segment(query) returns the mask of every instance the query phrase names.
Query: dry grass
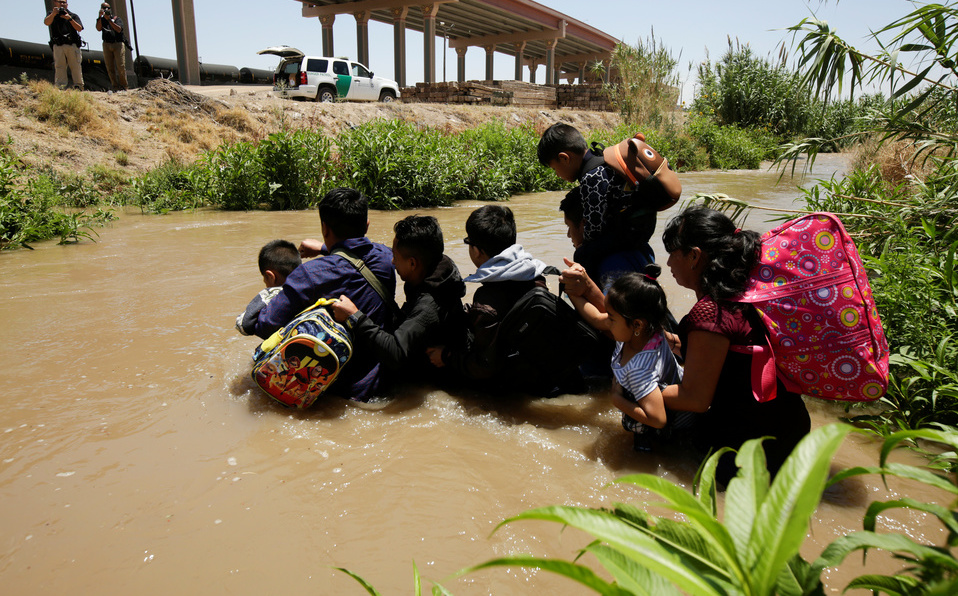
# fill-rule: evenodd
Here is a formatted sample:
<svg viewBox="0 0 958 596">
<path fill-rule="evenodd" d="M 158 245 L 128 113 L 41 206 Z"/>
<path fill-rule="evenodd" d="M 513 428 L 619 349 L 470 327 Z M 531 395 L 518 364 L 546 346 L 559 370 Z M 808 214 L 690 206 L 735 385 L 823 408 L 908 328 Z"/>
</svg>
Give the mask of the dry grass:
<svg viewBox="0 0 958 596">
<path fill-rule="evenodd" d="M 233 129 L 242 135 L 251 136 L 257 138 L 262 138 L 263 134 L 262 127 L 250 114 L 249 110 L 237 106 L 219 110 L 215 118 L 218 122 Z"/>
<path fill-rule="evenodd" d="M 99 113 L 98 107 L 87 93 L 71 89 L 67 90 L 60 90 L 46 81 L 31 81 L 28 87 L 35 94 L 36 100 L 27 108 L 38 120 L 64 127 L 73 132 L 82 131 L 89 133 L 95 133 L 104 127 L 104 122 Z"/>
<path fill-rule="evenodd" d="M 46 81 L 31 81 L 26 87 L 32 95 L 24 104 L 24 112 L 35 118 L 38 123 L 56 127 L 60 136 L 66 136 L 80 133 L 95 142 L 108 145 L 111 150 L 128 152 L 132 150 L 132 145 L 125 135 L 121 134 L 116 124 L 116 113 L 111 107 L 102 105 L 89 93 L 72 89 L 61 90 Z"/>
<path fill-rule="evenodd" d="M 893 184 L 908 179 L 925 179 L 933 169 L 932 164 L 925 161 L 925 155 L 917 156 L 914 147 L 909 143 L 902 141 L 880 144 L 873 138 L 860 145 L 854 150 L 852 163 L 854 168 L 866 168 L 874 164 L 880 168 L 882 179 Z"/>
</svg>

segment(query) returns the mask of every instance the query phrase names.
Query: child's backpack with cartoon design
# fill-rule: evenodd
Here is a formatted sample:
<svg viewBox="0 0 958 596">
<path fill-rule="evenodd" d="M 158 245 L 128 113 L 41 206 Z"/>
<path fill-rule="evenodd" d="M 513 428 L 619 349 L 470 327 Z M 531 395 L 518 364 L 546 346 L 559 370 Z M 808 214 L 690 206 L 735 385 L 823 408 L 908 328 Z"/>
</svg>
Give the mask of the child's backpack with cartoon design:
<svg viewBox="0 0 958 596">
<path fill-rule="evenodd" d="M 320 299 L 317 303 L 300 313 L 291 322 L 264 341 L 254 352 L 251 377 L 266 393 L 284 405 L 305 408 L 310 406 L 335 380 L 352 355 L 352 346 L 350 334 L 343 326 L 336 322 L 325 307 L 332 302 L 327 299 Z"/>
<path fill-rule="evenodd" d="M 740 301 L 753 304 L 759 312 L 766 328 L 779 377 L 789 391 L 826 399 L 849 401 L 873 401 L 885 394 L 888 384 L 888 346 L 864 268 L 855 245 L 836 216 L 829 213 L 814 213 L 786 222 L 763 235 L 760 262 L 752 273 L 750 284 Z"/>
</svg>

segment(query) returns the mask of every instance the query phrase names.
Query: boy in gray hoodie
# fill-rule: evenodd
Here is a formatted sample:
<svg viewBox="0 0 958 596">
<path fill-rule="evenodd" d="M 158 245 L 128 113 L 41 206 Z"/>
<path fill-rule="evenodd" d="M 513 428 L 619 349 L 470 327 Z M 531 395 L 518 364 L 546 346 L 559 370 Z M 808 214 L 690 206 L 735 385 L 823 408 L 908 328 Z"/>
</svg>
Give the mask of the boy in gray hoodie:
<svg viewBox="0 0 958 596">
<path fill-rule="evenodd" d="M 431 364 L 438 367 L 450 367 L 456 374 L 471 380 L 492 380 L 498 371 L 495 341 L 499 324 L 512 307 L 528 292 L 536 286 L 546 287 L 544 274 L 558 274 L 558 270 L 534 258 L 516 243 L 516 226 L 512 210 L 500 205 L 487 205 L 473 211 L 466 222 L 467 237 L 464 241 L 469 247 L 469 256 L 478 270 L 463 281 L 482 283 L 466 313 L 467 341 L 465 347 L 443 346 L 428 349 Z"/>
</svg>

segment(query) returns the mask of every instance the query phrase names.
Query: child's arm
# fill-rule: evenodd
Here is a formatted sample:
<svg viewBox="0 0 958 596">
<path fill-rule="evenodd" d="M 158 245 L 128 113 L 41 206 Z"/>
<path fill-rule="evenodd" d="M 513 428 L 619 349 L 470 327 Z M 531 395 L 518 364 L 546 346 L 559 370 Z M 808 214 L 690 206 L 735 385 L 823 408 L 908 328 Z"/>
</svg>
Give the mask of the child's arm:
<svg viewBox="0 0 958 596">
<path fill-rule="evenodd" d="M 615 392 L 613 398 L 613 405 L 625 414 L 643 424 L 656 428 L 663 428 L 668 420 L 661 390 L 657 386 L 653 391 L 639 399 L 637 403 L 632 402 L 625 398 L 619 385 L 615 382 Z"/>
<path fill-rule="evenodd" d="M 594 328 L 601 331 L 608 331 L 609 327 L 607 314 L 605 312 L 604 295 L 601 290 L 589 276 L 582 265 L 564 258 L 567 269 L 560 274 L 560 281 L 565 287 L 565 291 L 578 312 Z"/>
<path fill-rule="evenodd" d="M 236 319 L 235 324 L 237 331 L 244 335 L 250 336 L 255 334 L 255 327 L 259 314 L 276 294 L 280 291 L 280 287 L 262 289 L 249 303 L 243 313 L 239 314 Z"/>
<path fill-rule="evenodd" d="M 574 296 L 570 295 L 569 297 L 573 305 L 582 318 L 591 326 L 599 331 L 606 332 L 610 331 L 610 326 L 608 314 L 600 311 L 595 305 L 588 301 L 582 296 Z"/>
</svg>

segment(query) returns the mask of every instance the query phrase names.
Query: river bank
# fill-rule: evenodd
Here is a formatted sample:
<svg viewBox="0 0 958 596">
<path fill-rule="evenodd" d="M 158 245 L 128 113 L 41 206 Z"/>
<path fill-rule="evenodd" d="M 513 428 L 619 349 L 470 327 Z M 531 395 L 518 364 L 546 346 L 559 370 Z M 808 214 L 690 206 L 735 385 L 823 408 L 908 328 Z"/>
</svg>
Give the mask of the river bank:
<svg viewBox="0 0 958 596">
<path fill-rule="evenodd" d="M 12 82 L 0 84 L 0 139 L 10 139 L 13 149 L 27 166 L 50 167 L 62 173 L 82 174 L 93 168 L 113 169 L 127 176 L 137 176 L 172 158 L 187 163 L 224 142 L 255 141 L 283 128 L 313 127 L 332 137 L 345 128 L 378 119 L 397 119 L 454 133 L 497 119 L 509 126 L 532 126 L 539 131 L 560 120 L 584 130 L 613 128 L 621 121 L 617 113 L 574 110 L 543 110 L 513 107 L 428 104 L 343 102 L 328 104 L 293 101 L 274 97 L 270 86 L 183 86 L 158 79 L 142 88 L 120 93 L 80 92 L 58 92 L 47 85 Z"/>
</svg>

